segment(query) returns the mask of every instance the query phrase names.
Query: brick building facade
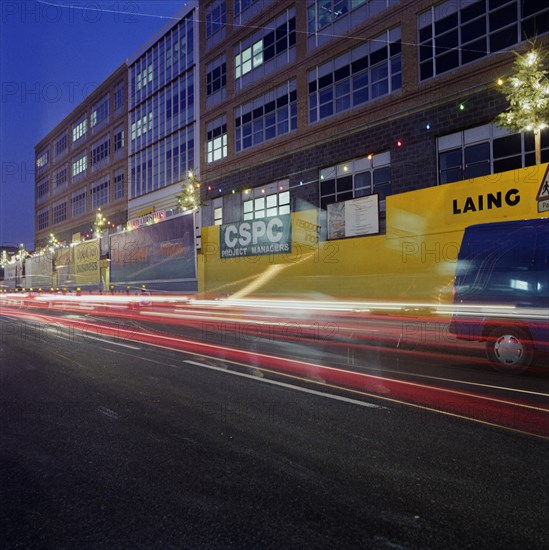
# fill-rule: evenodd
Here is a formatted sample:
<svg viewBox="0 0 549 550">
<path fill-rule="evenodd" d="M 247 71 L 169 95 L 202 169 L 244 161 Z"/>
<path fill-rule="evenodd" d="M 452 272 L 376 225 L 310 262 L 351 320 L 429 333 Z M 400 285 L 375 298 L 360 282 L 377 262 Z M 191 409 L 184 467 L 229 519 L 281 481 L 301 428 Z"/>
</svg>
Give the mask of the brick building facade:
<svg viewBox="0 0 549 550">
<path fill-rule="evenodd" d="M 39 248 L 47 243 L 51 233 L 60 242 L 71 243 L 75 234 L 80 234 L 82 238 L 89 237 L 97 209 L 100 208 L 110 223 L 110 229 L 125 223 L 127 219 L 128 158 L 127 153 L 127 110 L 128 68 L 125 62 L 109 76 L 76 108 L 35 146 L 36 167 L 35 172 L 35 249 Z"/>
<path fill-rule="evenodd" d="M 240 220 L 251 209 L 244 204 L 261 193 L 289 192 L 291 211 L 314 207 L 324 208 L 329 203 L 379 192 L 379 197 L 533 164 L 531 136 L 512 135 L 492 123 L 497 114 L 506 108 L 504 96 L 497 90 L 496 79 L 510 73 L 515 51 L 529 48 L 526 39 L 536 35 L 541 42 L 547 42 L 549 8 L 538 3 L 512 1 L 502 2 L 436 2 L 424 0 L 331 2 L 317 0 L 236 2 L 216 0 L 204 3 L 201 37 L 201 101 L 203 145 L 201 178 L 204 183 L 202 191 L 208 201 L 203 211 L 203 226 Z M 289 128 L 267 134 L 268 110 L 274 99 L 276 113 L 296 120 Z M 549 160 L 549 136 L 544 134 L 542 163 Z M 289 113 L 282 113 L 278 104 L 290 103 Z M 288 95 L 278 92 L 286 86 L 292 91 Z M 258 214 L 264 213 L 260 203 Z"/>
</svg>

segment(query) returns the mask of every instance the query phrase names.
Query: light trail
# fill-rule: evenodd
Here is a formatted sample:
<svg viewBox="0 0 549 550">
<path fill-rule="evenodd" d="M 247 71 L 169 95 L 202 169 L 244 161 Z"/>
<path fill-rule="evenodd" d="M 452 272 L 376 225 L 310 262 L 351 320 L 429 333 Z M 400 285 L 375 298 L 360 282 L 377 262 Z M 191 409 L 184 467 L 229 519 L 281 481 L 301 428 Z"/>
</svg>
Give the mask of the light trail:
<svg viewBox="0 0 549 550">
<path fill-rule="evenodd" d="M 447 331 L 449 320 L 427 316 L 401 316 L 385 314 L 378 315 L 353 312 L 330 312 L 329 317 L 306 313 L 305 318 L 292 316 L 288 318 L 270 313 L 260 308 L 238 307 L 212 310 L 189 300 L 187 296 L 168 295 L 152 297 L 159 301 L 153 307 L 137 307 L 141 296 L 131 296 L 128 303 L 128 295 L 88 295 L 82 296 L 45 294 L 36 296 L 39 300 L 31 304 L 67 312 L 82 313 L 79 305 L 83 299 L 88 305 L 95 303 L 98 308 L 89 310 L 97 315 L 172 325 L 176 327 L 194 328 L 206 333 L 206 337 L 214 340 L 218 331 L 223 342 L 229 341 L 234 345 L 245 344 L 263 339 L 294 342 L 310 345 L 312 339 L 342 350 L 344 356 L 350 353 L 380 351 L 393 354 L 398 347 L 398 356 L 435 359 L 446 362 L 470 364 L 472 358 L 465 351 L 471 352 L 479 358 L 473 360 L 480 365 L 489 365 L 484 357 L 482 344 L 475 342 L 459 341 Z M 475 383 L 453 380 L 412 372 L 386 370 L 384 371 L 427 379 L 465 385 Z M 241 304 L 250 304 L 280 303 L 272 300 L 247 299 L 237 301 Z M 18 293 L 10 296 L 28 298 L 29 294 Z M 426 352 L 427 345 L 439 350 Z M 227 301 L 206 301 L 206 303 L 227 303 Z M 362 365 L 361 369 L 376 370 L 371 367 Z M 0 295 L 0 307 L 3 300 L 4 295 Z M 506 387 L 506 391 L 520 391 Z M 103 309 L 110 306 L 117 310 Z M 493 385 L 492 389 L 503 389 Z"/>
<path fill-rule="evenodd" d="M 376 399 L 391 400 L 465 417 L 495 425 L 507 427 L 527 433 L 549 437 L 549 407 L 542 404 L 501 398 L 480 393 L 455 389 L 360 372 L 299 360 L 208 343 L 167 334 L 153 333 L 144 329 L 126 329 L 122 327 L 94 322 L 66 319 L 40 314 L 43 323 L 55 323 L 73 327 L 87 332 L 100 331 L 102 336 L 146 344 L 166 349 L 238 364 L 278 375 L 292 376 L 303 382 L 310 383 L 321 382 L 339 389 L 357 391 Z M 10 310 L 9 314 L 25 320 L 27 313 L 20 310 Z"/>
</svg>

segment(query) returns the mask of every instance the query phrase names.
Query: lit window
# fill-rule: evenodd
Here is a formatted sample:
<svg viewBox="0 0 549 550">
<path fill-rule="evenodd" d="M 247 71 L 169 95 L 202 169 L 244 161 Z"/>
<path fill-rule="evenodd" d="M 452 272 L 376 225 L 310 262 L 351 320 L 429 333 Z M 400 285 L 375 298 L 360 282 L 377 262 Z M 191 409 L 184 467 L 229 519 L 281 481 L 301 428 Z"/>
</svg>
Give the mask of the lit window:
<svg viewBox="0 0 549 550">
<path fill-rule="evenodd" d="M 87 167 L 87 155 L 84 153 L 83 155 L 72 162 L 72 176 L 74 177 L 86 171 Z"/>
<path fill-rule="evenodd" d="M 290 214 L 290 193 L 288 189 L 288 183 L 285 179 L 285 181 L 254 189 L 250 192 L 244 192 L 243 197 L 243 219 L 246 220 Z"/>
<path fill-rule="evenodd" d="M 46 151 L 37 158 L 36 163 L 38 169 L 43 168 L 48 165 L 49 159 L 49 153 L 50 152 Z"/>
<path fill-rule="evenodd" d="M 249 39 L 244 42 L 239 43 L 235 48 L 234 65 L 235 63 L 235 77 L 237 80 L 271 60 L 275 58 L 285 58 L 286 62 L 290 61 L 289 53 L 290 49 L 294 47 L 296 42 L 295 15 L 295 7 L 286 11 L 285 16 L 287 20 L 275 28 L 275 20 L 269 22 Z M 276 67 L 272 65 L 271 69 L 280 68 L 280 64 L 276 63 Z M 252 44 L 248 46 L 251 40 Z"/>
<path fill-rule="evenodd" d="M 227 126 L 225 117 L 222 117 L 208 124 L 207 129 L 207 162 L 211 163 L 226 157 L 227 155 Z"/>
<path fill-rule="evenodd" d="M 72 134 L 72 139 L 73 143 L 80 139 L 81 138 L 86 135 L 87 129 L 87 119 L 85 119 L 73 127 Z"/>
</svg>

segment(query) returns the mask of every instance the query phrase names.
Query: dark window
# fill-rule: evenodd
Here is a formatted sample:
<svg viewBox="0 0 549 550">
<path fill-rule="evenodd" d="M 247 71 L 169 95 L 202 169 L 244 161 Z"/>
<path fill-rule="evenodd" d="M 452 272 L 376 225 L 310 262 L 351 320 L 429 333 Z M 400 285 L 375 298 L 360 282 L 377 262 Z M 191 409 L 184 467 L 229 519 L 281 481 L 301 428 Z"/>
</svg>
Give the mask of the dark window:
<svg viewBox="0 0 549 550">
<path fill-rule="evenodd" d="M 353 186 L 353 177 L 351 176 L 345 176 L 347 177 L 342 177 L 337 179 L 337 189 L 338 195 L 341 193 L 352 190 Z"/>
<path fill-rule="evenodd" d="M 533 39 L 540 35 L 549 31 L 549 11 L 546 11 L 545 13 L 529 18 L 523 22 L 522 29 L 522 35 L 524 39 Z"/>
<path fill-rule="evenodd" d="M 461 19 L 462 23 L 469 21 L 481 15 L 484 15 L 486 11 L 485 8 L 485 1 L 481 0 L 462 9 L 461 12 Z"/>
<path fill-rule="evenodd" d="M 456 181 L 463 180 L 462 173 L 463 175 L 462 166 L 462 150 L 460 148 L 443 152 L 439 154 L 440 182 L 442 184 L 450 183 Z"/>
<path fill-rule="evenodd" d="M 437 55 L 442 54 L 449 50 L 458 46 L 458 32 L 456 28 L 454 31 L 445 34 L 436 38 L 435 43 L 435 54 Z"/>
<path fill-rule="evenodd" d="M 458 21 L 457 12 L 435 22 L 435 34 L 439 35 L 444 32 L 457 27 L 458 25 Z"/>
<path fill-rule="evenodd" d="M 459 64 L 459 54 L 458 50 L 454 50 L 440 56 L 436 58 L 436 68 L 437 74 L 445 72 L 457 67 Z"/>
<path fill-rule="evenodd" d="M 369 66 L 368 57 L 367 55 L 358 60 L 354 61 L 351 66 L 353 74 L 354 74 L 361 71 L 365 69 Z"/>
<path fill-rule="evenodd" d="M 432 26 L 430 25 L 420 29 L 419 34 L 420 41 L 423 42 L 431 38 L 432 36 Z"/>
<path fill-rule="evenodd" d="M 513 25 L 512 27 L 504 29 L 495 33 L 490 36 L 490 52 L 495 52 L 507 48 L 511 46 L 517 42 L 517 34 L 518 30 L 517 25 Z"/>
<path fill-rule="evenodd" d="M 489 162 L 490 158 L 490 149 L 489 142 L 485 142 L 473 145 L 465 147 L 465 162 L 466 166 L 471 164 L 475 164 L 483 162 Z"/>
<path fill-rule="evenodd" d="M 335 192 L 335 179 L 331 179 L 329 180 L 325 180 L 321 181 L 321 195 L 327 195 L 334 194 Z"/>
<path fill-rule="evenodd" d="M 474 21 L 466 25 L 463 25 L 461 29 L 461 37 L 462 43 L 466 43 L 477 38 L 482 36 L 486 34 L 486 20 L 483 18 Z"/>
<path fill-rule="evenodd" d="M 374 65 L 374 64 L 387 60 L 388 56 L 388 52 L 387 47 L 384 47 L 370 54 L 370 64 Z"/>
<path fill-rule="evenodd" d="M 463 48 L 462 49 L 462 63 L 467 63 L 486 56 L 487 52 L 486 37 L 484 37 L 476 42 L 472 42 Z"/>
<path fill-rule="evenodd" d="M 391 182 L 391 170 L 389 166 L 381 168 L 375 169 L 373 175 L 373 185 L 374 187 L 373 192 L 379 194 L 379 200 L 385 200 L 386 196 L 390 195 L 392 191 Z"/>
<path fill-rule="evenodd" d="M 515 155 L 520 155 L 521 151 L 521 134 L 515 134 L 495 139 L 494 138 L 493 145 L 494 159 Z"/>
</svg>

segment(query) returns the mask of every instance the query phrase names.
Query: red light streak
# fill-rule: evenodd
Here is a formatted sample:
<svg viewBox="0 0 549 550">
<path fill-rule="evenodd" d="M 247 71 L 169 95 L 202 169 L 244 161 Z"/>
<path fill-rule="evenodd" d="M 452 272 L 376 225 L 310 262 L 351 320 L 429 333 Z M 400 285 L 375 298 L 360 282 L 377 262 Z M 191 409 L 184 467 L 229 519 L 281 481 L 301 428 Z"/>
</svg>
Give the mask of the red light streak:
<svg viewBox="0 0 549 550">
<path fill-rule="evenodd" d="M 105 338 L 113 338 L 145 344 L 204 357 L 221 359 L 245 366 L 298 378 L 309 382 L 320 381 L 325 385 L 346 389 L 376 398 L 399 403 L 404 403 L 500 426 L 505 426 L 527 433 L 549 437 L 549 408 L 543 405 L 515 399 L 504 399 L 477 392 L 467 391 L 413 381 L 399 379 L 262 353 L 165 334 L 134 328 L 130 330 L 104 323 L 77 320 L 37 313 L 29 313 L 23 310 L 6 307 L 3 311 L 13 317 L 69 327 L 98 334 Z M 375 346 L 363 345 L 364 349 L 375 349 Z M 387 350 L 398 355 L 403 350 Z"/>
</svg>

